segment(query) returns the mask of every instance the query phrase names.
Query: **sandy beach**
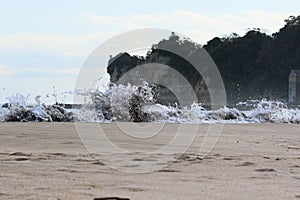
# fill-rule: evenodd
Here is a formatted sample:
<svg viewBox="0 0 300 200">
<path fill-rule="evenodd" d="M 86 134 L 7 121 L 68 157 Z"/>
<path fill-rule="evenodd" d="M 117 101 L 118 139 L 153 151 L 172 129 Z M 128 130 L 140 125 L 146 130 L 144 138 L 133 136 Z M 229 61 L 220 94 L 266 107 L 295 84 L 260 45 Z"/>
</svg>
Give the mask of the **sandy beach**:
<svg viewBox="0 0 300 200">
<path fill-rule="evenodd" d="M 172 157 L 177 157 L 176 161 L 161 169 L 149 173 L 135 174 L 122 172 L 111 168 L 90 154 L 83 145 L 73 123 L 0 123 L 0 199 L 90 199 L 114 196 L 133 199 L 258 199 L 300 199 L 300 126 L 288 124 L 228 124 L 224 126 L 223 131 L 214 149 L 203 159 L 198 158 L 199 147 L 208 128 L 207 124 L 200 125 L 197 135 L 189 149 L 182 155 L 168 155 Z M 117 142 L 119 130 L 115 123 L 99 125 Z M 170 138 L 166 135 L 152 140 L 153 146 L 162 144 Z M 179 124 L 166 124 L 166 129 L 171 134 L 178 128 Z M 121 138 L 120 144 L 131 146 L 132 141 Z M 136 164 L 131 167 L 137 167 L 142 160 L 135 160 Z M 189 125 L 185 125 L 188 131 Z M 86 123 L 87 129 L 90 125 Z M 156 161 L 154 157 L 152 161 Z"/>
</svg>

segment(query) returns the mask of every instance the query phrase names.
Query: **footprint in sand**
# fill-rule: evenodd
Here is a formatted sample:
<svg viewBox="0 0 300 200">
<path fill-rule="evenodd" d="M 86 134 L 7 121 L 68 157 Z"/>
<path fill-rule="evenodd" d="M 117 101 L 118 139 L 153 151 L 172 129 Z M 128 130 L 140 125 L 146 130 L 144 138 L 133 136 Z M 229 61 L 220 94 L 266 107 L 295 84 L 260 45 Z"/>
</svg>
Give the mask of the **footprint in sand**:
<svg viewBox="0 0 300 200">
<path fill-rule="evenodd" d="M 170 169 L 162 169 L 157 172 L 163 172 L 170 173 L 179 172 L 181 171 Z"/>
<path fill-rule="evenodd" d="M 94 198 L 94 200 L 131 200 L 128 198 L 114 197 L 104 197 L 100 198 Z"/>
<path fill-rule="evenodd" d="M 21 157 L 22 158 L 15 158 L 15 161 L 25 161 L 29 160 L 29 158 L 25 158 Z"/>
<path fill-rule="evenodd" d="M 236 166 L 251 166 L 255 164 L 254 162 L 245 162 L 239 165 Z"/>
<path fill-rule="evenodd" d="M 120 188 L 131 192 L 142 192 L 146 190 L 140 188 L 126 187 L 122 187 L 124 188 Z"/>
<path fill-rule="evenodd" d="M 277 171 L 271 168 L 260 168 L 262 169 L 257 169 L 254 171 L 261 172 L 275 172 Z"/>
<path fill-rule="evenodd" d="M 28 154 L 20 152 L 13 152 L 8 155 L 13 156 L 30 156 L 33 154 Z"/>
</svg>

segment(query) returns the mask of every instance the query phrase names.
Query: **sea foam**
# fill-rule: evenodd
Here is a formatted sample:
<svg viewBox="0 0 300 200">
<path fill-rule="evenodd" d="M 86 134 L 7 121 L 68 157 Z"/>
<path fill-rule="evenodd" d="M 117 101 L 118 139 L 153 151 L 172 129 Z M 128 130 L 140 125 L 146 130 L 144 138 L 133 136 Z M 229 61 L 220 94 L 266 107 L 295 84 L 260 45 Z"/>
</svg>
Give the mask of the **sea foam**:
<svg viewBox="0 0 300 200">
<path fill-rule="evenodd" d="M 77 108 L 67 109 L 57 104 L 51 105 L 47 105 L 40 102 L 40 98 L 34 103 L 27 103 L 27 98 L 21 94 L 17 94 L 6 98 L 7 103 L 0 107 L 0 121 L 20 121 L 24 122 L 29 121 L 34 121 L 38 122 L 42 121 L 53 122 L 51 121 L 68 122 L 76 121 L 83 122 L 112 122 L 116 121 L 135 122 L 158 122 L 181 123 L 291 123 L 300 124 L 300 110 L 296 108 L 288 108 L 284 103 L 276 101 L 258 100 L 252 100 L 239 103 L 233 108 L 225 107 L 215 110 L 211 110 L 204 108 L 200 103 L 193 103 L 191 106 L 181 107 L 177 105 L 169 106 L 156 103 L 155 94 L 151 85 L 144 83 L 140 86 L 126 85 L 111 85 L 106 91 L 102 92 L 98 90 L 80 91 L 73 92 L 73 96 L 84 96 L 85 102 Z"/>
</svg>

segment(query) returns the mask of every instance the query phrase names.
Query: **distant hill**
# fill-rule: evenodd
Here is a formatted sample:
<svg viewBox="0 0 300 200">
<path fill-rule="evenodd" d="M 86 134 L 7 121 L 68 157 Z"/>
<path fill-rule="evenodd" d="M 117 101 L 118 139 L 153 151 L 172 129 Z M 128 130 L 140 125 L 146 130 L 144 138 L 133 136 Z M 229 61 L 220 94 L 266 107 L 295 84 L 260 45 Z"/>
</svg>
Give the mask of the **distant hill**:
<svg viewBox="0 0 300 200">
<path fill-rule="evenodd" d="M 285 20 L 285 26 L 275 33 L 271 35 L 267 35 L 259 29 L 250 29 L 244 36 L 240 36 L 234 33 L 227 37 L 222 38 L 216 37 L 209 41 L 202 47 L 208 52 L 215 62 L 222 76 L 225 86 L 229 105 L 243 100 L 264 98 L 273 99 L 287 99 L 288 93 L 288 77 L 291 69 L 300 69 L 300 16 L 296 17 L 292 16 Z M 170 37 L 159 42 L 153 45 L 151 51 L 148 52 L 146 57 L 131 56 L 125 52 L 110 60 L 107 70 L 111 77 L 111 82 L 115 82 L 125 73 L 129 70 L 140 64 L 154 62 L 168 65 L 183 74 L 190 83 L 195 87 L 199 84 L 200 76 L 195 70 L 190 63 L 177 55 L 159 49 L 165 45 L 170 47 L 179 49 L 184 55 L 192 57 L 196 55 L 201 46 L 187 39 L 182 39 L 178 36 L 172 33 Z"/>
</svg>

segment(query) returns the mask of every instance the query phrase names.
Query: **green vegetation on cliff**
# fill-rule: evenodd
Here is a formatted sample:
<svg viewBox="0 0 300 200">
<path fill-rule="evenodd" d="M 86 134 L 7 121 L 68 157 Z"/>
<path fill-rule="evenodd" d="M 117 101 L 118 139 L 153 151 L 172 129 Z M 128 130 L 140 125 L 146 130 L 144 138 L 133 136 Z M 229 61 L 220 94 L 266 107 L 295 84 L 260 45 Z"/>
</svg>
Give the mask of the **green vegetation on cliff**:
<svg viewBox="0 0 300 200">
<path fill-rule="evenodd" d="M 216 37 L 209 41 L 203 47 L 187 39 L 181 39 L 173 33 L 168 39 L 164 39 L 157 44 L 153 45 L 151 51 L 148 52 L 146 57 L 131 56 L 126 53 L 121 54 L 111 60 L 107 70 L 111 77 L 111 81 L 115 82 L 125 73 L 136 66 L 141 64 L 154 62 L 168 65 L 181 73 L 194 87 L 202 79 L 189 62 L 179 56 L 163 50 L 160 50 L 165 46 L 178 49 L 185 55 L 189 57 L 197 56 L 197 51 L 200 51 L 202 47 L 208 52 L 216 64 L 220 72 L 224 82 L 229 103 L 233 103 L 249 99 L 258 99 L 262 98 L 275 99 L 287 99 L 288 91 L 288 75 L 292 69 L 300 69 L 300 16 L 296 17 L 292 16 L 285 20 L 285 26 L 275 33 L 271 35 L 267 35 L 259 29 L 250 29 L 244 36 L 240 36 L 234 33 L 227 37 L 222 38 Z"/>
</svg>

